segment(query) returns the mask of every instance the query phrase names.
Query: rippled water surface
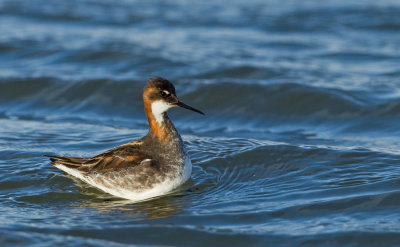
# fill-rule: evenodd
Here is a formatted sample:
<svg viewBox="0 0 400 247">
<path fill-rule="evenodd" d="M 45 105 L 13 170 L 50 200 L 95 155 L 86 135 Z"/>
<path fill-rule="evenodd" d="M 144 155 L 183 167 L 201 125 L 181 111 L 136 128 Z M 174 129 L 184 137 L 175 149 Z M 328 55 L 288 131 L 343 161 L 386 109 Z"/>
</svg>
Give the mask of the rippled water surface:
<svg viewBox="0 0 400 247">
<path fill-rule="evenodd" d="M 185 1 L 85 0 L 54 1 L 34 0 L 0 0 L 0 246 L 120 246 L 131 245 L 182 246 L 397 246 L 400 241 L 400 3 L 395 0 L 326 1 L 252 0 Z M 206 112 L 206 117 L 181 109 L 172 109 L 170 115 L 181 134 L 188 149 L 194 166 L 191 180 L 173 194 L 146 202 L 134 203 L 113 197 L 72 178 L 50 165 L 44 154 L 91 156 L 123 143 L 140 137 L 148 131 L 141 98 L 142 89 L 147 79 L 155 75 L 166 77 L 174 83 L 182 100 Z"/>
</svg>

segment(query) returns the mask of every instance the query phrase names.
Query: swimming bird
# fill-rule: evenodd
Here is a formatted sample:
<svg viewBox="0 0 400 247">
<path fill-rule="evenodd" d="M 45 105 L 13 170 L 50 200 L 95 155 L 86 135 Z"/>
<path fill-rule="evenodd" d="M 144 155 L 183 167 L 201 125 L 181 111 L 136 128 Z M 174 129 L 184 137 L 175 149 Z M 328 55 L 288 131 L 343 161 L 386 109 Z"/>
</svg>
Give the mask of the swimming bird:
<svg viewBox="0 0 400 247">
<path fill-rule="evenodd" d="M 192 164 L 183 144 L 181 137 L 165 111 L 177 106 L 191 110 L 204 115 L 201 111 L 182 103 L 177 97 L 173 84 L 164 78 L 154 77 L 149 80 L 143 91 L 144 108 L 149 122 L 149 131 L 144 137 L 118 146 L 98 155 L 89 158 L 73 157 L 65 157 L 45 155 L 51 159 L 51 164 L 69 174 L 76 177 L 101 190 L 118 197 L 129 199 L 133 201 L 140 201 L 166 194 L 186 182 L 191 177 Z"/>
</svg>

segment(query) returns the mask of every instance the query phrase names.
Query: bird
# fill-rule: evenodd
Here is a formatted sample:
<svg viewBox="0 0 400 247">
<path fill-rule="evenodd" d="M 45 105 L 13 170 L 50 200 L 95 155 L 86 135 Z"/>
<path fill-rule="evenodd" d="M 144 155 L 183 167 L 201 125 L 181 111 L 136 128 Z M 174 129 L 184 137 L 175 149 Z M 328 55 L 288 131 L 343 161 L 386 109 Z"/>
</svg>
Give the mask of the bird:
<svg viewBox="0 0 400 247">
<path fill-rule="evenodd" d="M 167 114 L 167 110 L 174 107 L 182 107 L 204 115 L 203 112 L 184 103 L 178 99 L 174 86 L 169 80 L 159 77 L 154 77 L 149 79 L 143 90 L 143 102 L 149 125 L 149 132 L 140 139 L 131 141 L 118 146 L 95 156 L 87 158 L 81 157 L 66 157 L 50 155 L 46 155 L 50 160 L 50 164 L 67 173 L 109 194 L 134 201 L 142 201 L 167 194 L 186 182 L 191 177 L 192 164 L 181 137 Z"/>
</svg>

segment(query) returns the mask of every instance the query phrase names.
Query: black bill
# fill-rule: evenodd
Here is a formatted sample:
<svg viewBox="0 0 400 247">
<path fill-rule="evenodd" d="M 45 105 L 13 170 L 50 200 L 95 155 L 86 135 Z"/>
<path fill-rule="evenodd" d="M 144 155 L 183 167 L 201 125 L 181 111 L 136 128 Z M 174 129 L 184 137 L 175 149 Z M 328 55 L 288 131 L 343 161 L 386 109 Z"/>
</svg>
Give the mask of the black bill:
<svg viewBox="0 0 400 247">
<path fill-rule="evenodd" d="M 188 109 L 194 111 L 203 115 L 205 115 L 203 112 L 192 107 L 183 103 L 180 101 L 178 101 L 177 106 L 181 106 L 180 107 Z"/>
</svg>

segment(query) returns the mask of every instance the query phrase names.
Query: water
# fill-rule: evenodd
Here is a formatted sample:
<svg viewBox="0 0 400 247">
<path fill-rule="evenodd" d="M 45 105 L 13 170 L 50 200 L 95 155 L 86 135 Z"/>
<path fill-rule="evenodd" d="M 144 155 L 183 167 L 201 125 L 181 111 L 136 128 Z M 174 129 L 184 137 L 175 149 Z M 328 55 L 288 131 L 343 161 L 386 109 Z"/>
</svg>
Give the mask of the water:
<svg viewBox="0 0 400 247">
<path fill-rule="evenodd" d="M 397 246 L 400 242 L 400 125 L 400 1 L 376 1 L 312 0 L 302 1 L 228 0 L 198 2 L 178 0 L 168 1 L 95 0 L 43 1 L 0 0 L 0 236 L 1 246 L 123 246 L 127 245 L 186 246 Z M 110 196 L 68 176 L 50 165 L 44 154 L 91 156 L 123 143 L 140 137 L 147 132 L 147 124 L 141 100 L 142 89 L 147 79 L 155 75 L 166 77 L 174 83 L 181 100 L 207 113 L 206 117 L 181 109 L 173 109 L 170 114 L 188 147 L 194 166 L 191 180 L 171 195 L 136 204 Z"/>
</svg>

